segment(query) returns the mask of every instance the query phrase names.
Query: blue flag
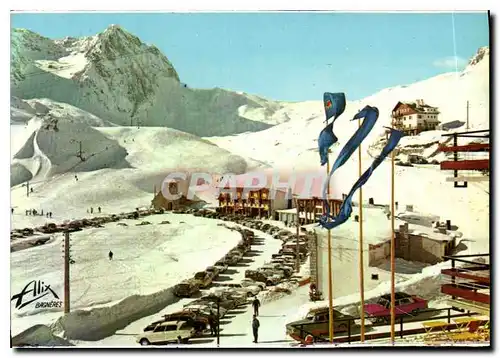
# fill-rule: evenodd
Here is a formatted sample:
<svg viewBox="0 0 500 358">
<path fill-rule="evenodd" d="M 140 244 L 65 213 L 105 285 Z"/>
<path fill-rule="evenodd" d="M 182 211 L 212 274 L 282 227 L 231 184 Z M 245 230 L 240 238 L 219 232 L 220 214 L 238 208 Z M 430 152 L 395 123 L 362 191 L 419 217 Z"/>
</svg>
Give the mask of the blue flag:
<svg viewBox="0 0 500 358">
<path fill-rule="evenodd" d="M 344 93 L 334 93 L 324 92 L 324 105 L 325 109 L 326 121 L 333 117 L 335 121 L 344 111 L 346 106 L 346 99 Z"/>
<path fill-rule="evenodd" d="M 323 191 L 324 209 L 328 217 L 330 213 L 327 197 L 327 190 L 333 173 L 344 164 L 345 164 L 369 133 L 374 126 L 378 118 L 379 113 L 377 107 L 372 107 L 367 105 L 359 112 L 354 116 L 353 120 L 364 118 L 362 124 L 345 145 L 334 163 L 326 180 L 323 186 Z"/>
<path fill-rule="evenodd" d="M 333 118 L 332 122 L 325 127 L 321 132 L 318 139 L 318 143 L 321 165 L 324 166 L 328 161 L 328 151 L 331 146 L 338 141 L 338 138 L 334 135 L 333 130 L 333 124 L 336 119 L 344 112 L 346 104 L 345 93 L 330 93 L 326 92 L 324 95 L 324 103 L 326 119 L 326 123 L 332 116 Z"/>
<path fill-rule="evenodd" d="M 355 183 L 349 193 L 344 200 L 342 204 L 338 215 L 334 217 L 327 215 L 322 216 L 319 221 L 320 226 L 329 230 L 330 230 L 342 224 L 347 221 L 352 213 L 352 198 L 355 192 L 365 184 L 371 176 L 375 170 L 395 148 L 403 135 L 403 132 L 390 128 L 390 137 L 387 143 L 382 150 L 380 155 L 375 158 L 372 164 Z"/>
</svg>

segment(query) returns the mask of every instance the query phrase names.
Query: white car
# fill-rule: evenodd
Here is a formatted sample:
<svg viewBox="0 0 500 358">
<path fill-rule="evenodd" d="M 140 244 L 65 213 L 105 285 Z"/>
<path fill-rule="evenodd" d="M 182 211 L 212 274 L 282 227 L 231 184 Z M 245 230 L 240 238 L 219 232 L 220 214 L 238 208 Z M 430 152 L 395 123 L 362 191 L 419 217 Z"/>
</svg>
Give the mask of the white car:
<svg viewBox="0 0 500 358">
<path fill-rule="evenodd" d="M 148 330 L 137 336 L 136 342 L 142 345 L 147 345 L 165 343 L 171 342 L 180 343 L 188 343 L 189 339 L 195 334 L 194 328 L 188 325 L 187 322 L 181 321 L 177 322 L 173 321 L 167 322 L 162 322 L 157 325 L 153 330 Z"/>
<path fill-rule="evenodd" d="M 240 283 L 227 283 L 225 284 L 221 284 L 220 288 L 222 289 L 231 290 L 243 294 L 248 297 L 252 297 L 257 295 L 258 293 L 262 291 L 262 287 L 259 285 L 248 285 L 244 286 Z"/>
<path fill-rule="evenodd" d="M 260 287 L 261 291 L 266 289 L 266 287 L 265 283 L 261 282 L 255 281 L 249 278 L 244 278 L 244 279 L 240 281 L 241 286 L 243 287 L 252 286 L 256 286 Z"/>
</svg>

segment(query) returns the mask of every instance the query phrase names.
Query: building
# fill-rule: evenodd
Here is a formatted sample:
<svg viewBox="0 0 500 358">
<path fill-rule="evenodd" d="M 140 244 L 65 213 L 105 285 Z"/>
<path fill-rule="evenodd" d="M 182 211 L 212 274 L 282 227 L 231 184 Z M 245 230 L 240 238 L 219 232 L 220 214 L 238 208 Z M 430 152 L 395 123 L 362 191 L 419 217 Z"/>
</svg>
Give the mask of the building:
<svg viewBox="0 0 500 358">
<path fill-rule="evenodd" d="M 172 200 L 166 198 L 163 194 L 163 190 L 167 190 L 173 195 L 178 195 L 180 188 L 186 185 L 187 181 L 181 181 L 171 179 L 173 180 L 165 180 L 163 183 L 164 188 L 156 193 L 156 188 L 155 191 L 155 196 L 151 203 L 154 209 L 163 209 L 168 211 L 175 210 L 183 208 L 190 207 L 203 202 L 203 201 L 196 197 L 191 200 L 187 199 L 185 195 L 181 194 L 180 198 Z"/>
<path fill-rule="evenodd" d="M 402 131 L 407 135 L 416 135 L 423 131 L 435 130 L 439 123 L 438 117 L 440 113 L 437 108 L 424 104 L 423 99 L 419 99 L 414 102 L 398 102 L 392 111 L 392 125 L 393 127 Z"/>
<path fill-rule="evenodd" d="M 219 191 L 218 198 L 219 207 L 215 210 L 225 214 L 239 214 L 251 217 L 261 217 L 270 218 L 274 217 L 277 210 L 291 208 L 291 200 L 287 198 L 288 193 L 286 189 L 274 188 L 269 184 L 270 180 L 261 188 L 257 188 L 258 184 L 258 180 L 254 180 L 251 174 L 248 173 L 234 176 L 234 181 L 226 182 L 221 180 L 217 185 Z"/>
<path fill-rule="evenodd" d="M 313 223 L 318 222 L 319 217 L 323 215 L 323 200 L 317 197 L 314 197 L 306 199 L 297 199 L 297 201 L 293 203 L 294 208 L 275 211 L 278 216 L 273 219 L 283 222 L 288 225 L 297 222 L 297 203 L 299 208 L 299 213 L 300 225 L 307 225 Z M 329 199 L 329 203 L 331 210 L 331 215 L 338 215 L 342 201 L 343 200 L 335 199 Z"/>
<path fill-rule="evenodd" d="M 395 256 L 404 260 L 425 263 L 434 265 L 440 262 L 444 261 L 444 257 L 453 253 L 456 247 L 456 235 L 448 231 L 446 227 L 434 228 L 420 225 L 410 224 L 406 222 L 400 224 L 395 230 Z M 389 240 L 375 244 L 369 246 L 369 266 L 377 266 L 390 259 L 390 247 L 391 243 L 389 238 Z"/>
<path fill-rule="evenodd" d="M 322 198 L 323 184 L 327 173 L 323 171 L 300 172 L 264 170 L 257 173 L 247 173 L 235 176 L 227 181 L 219 180 L 217 185 L 219 189 L 218 199 L 219 205 L 218 211 L 225 213 L 238 213 L 252 217 L 266 217 L 290 223 L 293 219 L 296 223 L 296 208 L 298 204 L 302 224 L 307 224 L 315 222 L 317 217 L 322 214 Z M 330 186 L 329 202 L 333 214 L 338 213 L 342 201 L 334 198 L 340 195 L 331 184 Z M 265 185 L 258 189 L 260 180 L 265 180 Z"/>
</svg>

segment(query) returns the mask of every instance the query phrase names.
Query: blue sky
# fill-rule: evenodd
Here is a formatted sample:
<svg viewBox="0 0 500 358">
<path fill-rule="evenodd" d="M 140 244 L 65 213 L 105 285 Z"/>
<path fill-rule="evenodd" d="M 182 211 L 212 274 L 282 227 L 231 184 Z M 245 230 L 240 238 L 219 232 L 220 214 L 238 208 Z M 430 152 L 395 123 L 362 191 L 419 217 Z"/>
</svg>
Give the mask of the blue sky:
<svg viewBox="0 0 500 358">
<path fill-rule="evenodd" d="M 118 24 L 147 43 L 156 45 L 171 60 L 181 79 L 191 87 L 202 88 L 219 87 L 256 94 L 273 99 L 289 101 L 321 100 L 324 91 L 345 92 L 349 100 L 362 98 L 384 88 L 425 79 L 441 73 L 455 70 L 452 17 L 451 13 L 286 13 L 96 13 L 12 14 L 11 26 L 29 29 L 49 38 L 61 38 L 67 36 L 89 36 L 102 31 L 111 24 Z M 455 38 L 459 69 L 464 67 L 468 59 L 474 55 L 478 48 L 489 44 L 489 29 L 487 13 L 455 13 Z"/>
</svg>

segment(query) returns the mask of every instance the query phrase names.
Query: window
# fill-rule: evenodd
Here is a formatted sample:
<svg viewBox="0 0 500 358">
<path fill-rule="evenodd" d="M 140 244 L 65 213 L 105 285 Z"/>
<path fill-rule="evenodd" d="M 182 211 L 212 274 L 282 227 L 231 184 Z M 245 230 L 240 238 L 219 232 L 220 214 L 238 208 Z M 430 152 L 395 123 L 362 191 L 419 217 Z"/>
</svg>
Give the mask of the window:
<svg viewBox="0 0 500 358">
<path fill-rule="evenodd" d="M 177 326 L 175 325 L 169 325 L 167 326 L 166 327 L 166 331 L 175 331 L 177 330 Z"/>
<path fill-rule="evenodd" d="M 155 328 L 154 331 L 155 333 L 159 332 L 163 332 L 165 331 L 167 327 L 165 326 L 159 326 Z"/>
<path fill-rule="evenodd" d="M 420 115 L 418 115 L 417 118 L 420 119 L 423 117 Z"/>
</svg>

